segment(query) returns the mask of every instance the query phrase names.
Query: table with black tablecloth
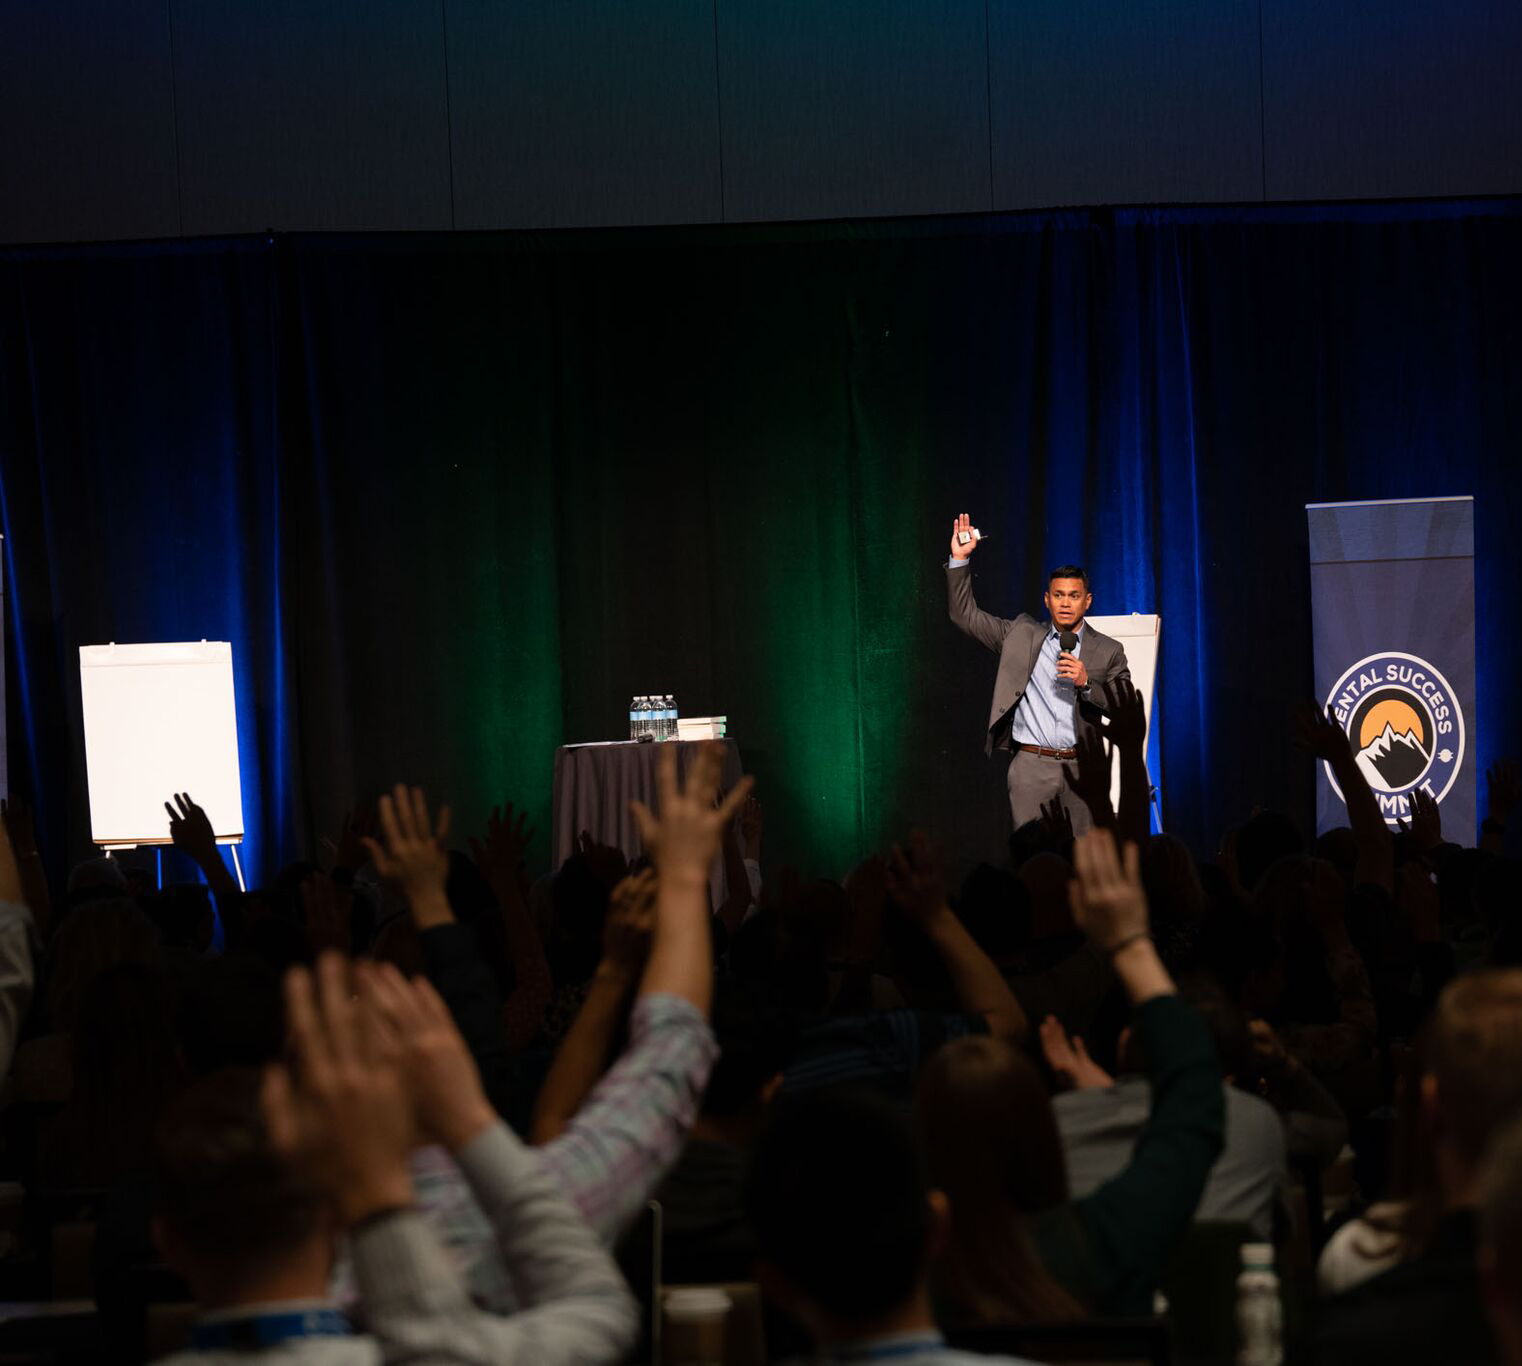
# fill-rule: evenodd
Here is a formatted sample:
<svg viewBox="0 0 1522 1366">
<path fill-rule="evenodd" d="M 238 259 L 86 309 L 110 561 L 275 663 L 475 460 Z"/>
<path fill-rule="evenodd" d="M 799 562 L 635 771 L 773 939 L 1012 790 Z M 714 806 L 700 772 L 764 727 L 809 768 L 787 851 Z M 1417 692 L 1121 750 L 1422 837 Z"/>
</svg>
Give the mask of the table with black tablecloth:
<svg viewBox="0 0 1522 1366">
<path fill-rule="evenodd" d="M 656 766 L 661 751 L 671 747 L 676 750 L 679 776 L 685 776 L 698 742 L 665 741 L 644 743 L 625 741 L 561 746 L 555 753 L 552 807 L 552 858 L 555 869 L 576 852 L 579 833 L 589 831 L 595 842 L 621 849 L 631 861 L 643 852 L 639 833 L 628 807 L 630 800 L 638 800 L 658 812 Z M 725 757 L 720 786 L 725 790 L 733 789 L 743 775 L 739 750 L 733 739 L 724 739 Z M 716 907 L 722 903 L 728 891 L 720 858 L 710 880 Z"/>
</svg>

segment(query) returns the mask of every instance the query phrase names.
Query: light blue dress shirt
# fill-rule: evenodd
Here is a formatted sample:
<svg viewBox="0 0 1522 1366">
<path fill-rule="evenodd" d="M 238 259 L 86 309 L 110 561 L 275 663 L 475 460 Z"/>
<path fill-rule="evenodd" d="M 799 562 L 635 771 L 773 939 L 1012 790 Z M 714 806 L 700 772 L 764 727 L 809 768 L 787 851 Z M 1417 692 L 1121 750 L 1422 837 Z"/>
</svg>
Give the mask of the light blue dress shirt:
<svg viewBox="0 0 1522 1366">
<path fill-rule="evenodd" d="M 1050 624 L 1027 687 L 1012 719 L 1011 745 L 1030 744 L 1043 748 L 1066 749 L 1076 747 L 1073 712 L 1077 691 L 1075 683 L 1057 677 L 1056 668 L 1061 651 L 1056 628 Z M 1086 624 L 1081 622 L 1077 631 L 1078 642 L 1072 653 L 1080 659 Z M 948 568 L 964 567 L 968 562 L 966 558 L 949 557 Z"/>
<path fill-rule="evenodd" d="M 1073 716 L 1077 690 L 1072 681 L 1058 677 L 1056 670 L 1061 651 L 1056 628 L 1049 625 L 1028 684 L 1012 719 L 1011 740 L 1013 745 L 1028 744 L 1046 748 L 1067 749 L 1076 745 Z M 1081 657 L 1086 624 L 1080 623 L 1074 655 Z"/>
</svg>

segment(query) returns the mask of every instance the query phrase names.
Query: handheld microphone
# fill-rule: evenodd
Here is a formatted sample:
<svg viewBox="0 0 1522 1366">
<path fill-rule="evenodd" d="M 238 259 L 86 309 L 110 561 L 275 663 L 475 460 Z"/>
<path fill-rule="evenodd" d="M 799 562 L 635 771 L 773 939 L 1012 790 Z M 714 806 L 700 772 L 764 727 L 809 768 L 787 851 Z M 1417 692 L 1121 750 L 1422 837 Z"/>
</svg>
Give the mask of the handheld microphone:
<svg viewBox="0 0 1522 1366">
<path fill-rule="evenodd" d="M 1078 643 L 1078 636 L 1072 631 L 1064 630 L 1059 633 L 1059 645 L 1062 652 L 1072 653 Z"/>
</svg>

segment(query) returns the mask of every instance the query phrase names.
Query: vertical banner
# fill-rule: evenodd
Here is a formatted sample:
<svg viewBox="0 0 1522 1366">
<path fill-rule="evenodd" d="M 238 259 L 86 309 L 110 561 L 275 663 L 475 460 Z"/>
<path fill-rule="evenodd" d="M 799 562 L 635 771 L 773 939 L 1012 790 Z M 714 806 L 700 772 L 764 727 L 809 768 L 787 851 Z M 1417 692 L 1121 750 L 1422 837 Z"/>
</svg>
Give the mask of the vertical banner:
<svg viewBox="0 0 1522 1366">
<path fill-rule="evenodd" d="M 1473 845 L 1476 835 L 1477 792 L 1474 735 L 1476 677 L 1472 497 L 1307 505 L 1309 533 L 1316 694 L 1346 730 L 1358 763 L 1390 825 L 1409 816 L 1411 792 L 1419 788 L 1439 801 L 1444 839 Z M 1346 804 L 1326 765 L 1318 775 L 1317 833 L 1347 824 Z"/>
</svg>

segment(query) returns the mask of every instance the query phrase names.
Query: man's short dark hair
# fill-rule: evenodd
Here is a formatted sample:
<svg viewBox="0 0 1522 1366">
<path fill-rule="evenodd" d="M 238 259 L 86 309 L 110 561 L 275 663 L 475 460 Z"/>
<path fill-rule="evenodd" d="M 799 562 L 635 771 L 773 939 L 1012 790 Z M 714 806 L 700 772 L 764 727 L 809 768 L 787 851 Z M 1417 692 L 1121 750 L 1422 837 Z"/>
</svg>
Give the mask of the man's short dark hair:
<svg viewBox="0 0 1522 1366">
<path fill-rule="evenodd" d="M 166 1110 L 156 1134 L 157 1209 L 165 1224 L 194 1259 L 221 1277 L 244 1278 L 270 1270 L 317 1232 L 323 1205 L 323 1195 L 269 1145 L 260 1107 L 261 1073 L 255 1068 L 227 1068 L 190 1085 Z"/>
<path fill-rule="evenodd" d="M 756 1151 L 746 1191 L 747 1211 L 761 1255 L 819 1308 L 842 1319 L 865 1321 L 886 1314 L 908 1302 L 924 1270 L 929 1232 L 928 1188 L 907 1115 L 883 1096 L 863 1091 L 828 1089 L 785 1097 L 776 1105 Z"/>
<path fill-rule="evenodd" d="M 1084 567 L 1072 564 L 1065 564 L 1052 569 L 1048 577 L 1048 587 L 1053 580 L 1060 579 L 1082 579 L 1086 595 L 1091 591 L 1089 577 Z"/>
<path fill-rule="evenodd" d="M 792 1051 L 796 1032 L 791 1014 L 767 1006 L 758 990 L 729 980 L 717 986 L 713 1009 L 713 1026 L 721 1051 L 709 1077 L 702 1104 L 703 1115 L 727 1118 L 734 1117 L 758 1101 L 765 1086 L 785 1068 Z"/>
</svg>

